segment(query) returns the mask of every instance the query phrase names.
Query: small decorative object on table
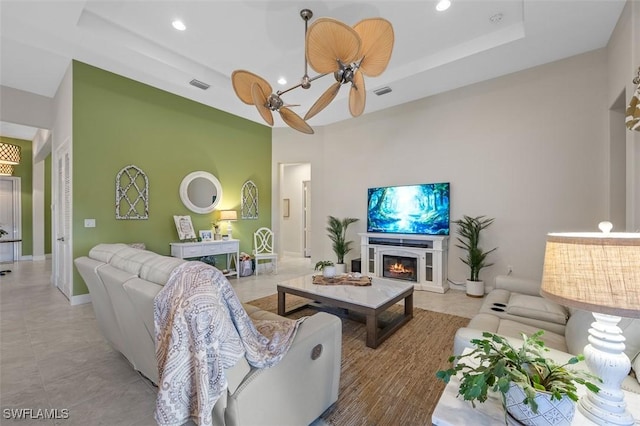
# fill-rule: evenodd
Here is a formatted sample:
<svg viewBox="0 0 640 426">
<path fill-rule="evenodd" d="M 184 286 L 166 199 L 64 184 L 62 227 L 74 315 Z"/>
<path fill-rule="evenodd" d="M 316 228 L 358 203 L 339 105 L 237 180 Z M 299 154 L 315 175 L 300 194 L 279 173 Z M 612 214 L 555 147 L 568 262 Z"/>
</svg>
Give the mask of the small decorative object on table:
<svg viewBox="0 0 640 426">
<path fill-rule="evenodd" d="M 342 275 L 329 278 L 325 277 L 321 275 L 314 275 L 312 280 L 313 284 L 320 285 L 343 285 L 366 286 L 370 286 L 372 282 L 371 277 L 363 276 L 359 274 L 354 274 Z"/>
<path fill-rule="evenodd" d="M 487 400 L 487 392 L 491 390 L 501 393 L 505 410 L 505 424 L 507 424 L 507 413 L 517 420 L 529 425 L 549 424 L 545 417 L 551 416 L 558 421 L 553 425 L 570 425 L 575 411 L 574 402 L 578 400 L 576 384 L 585 385 L 591 392 L 598 392 L 599 388 L 589 380 L 601 381 L 599 378 L 587 372 L 566 367 L 584 360 L 583 354 L 573 357 L 565 364 L 559 365 L 551 359 L 544 357 L 544 352 L 549 350 L 540 338 L 544 331 L 539 331 L 528 337 L 522 334 L 524 342 L 521 348 L 515 349 L 504 337 L 487 332 L 483 333 L 484 339 L 474 339 L 470 342 L 476 347 L 470 352 L 449 358 L 449 362 L 456 363 L 450 369 L 438 371 L 435 376 L 448 384 L 451 377 L 461 372 L 459 395 L 471 402 L 475 408 L 475 401 L 483 402 Z M 464 359 L 473 359 L 473 365 L 465 364 Z M 536 418 L 540 418 L 541 423 L 536 423 Z"/>
<path fill-rule="evenodd" d="M 211 230 L 199 230 L 199 235 L 202 241 L 211 241 L 213 238 L 213 234 Z"/>
<path fill-rule="evenodd" d="M 332 261 L 324 260 L 325 261 L 320 261 L 316 263 L 315 268 L 316 271 L 322 271 L 324 277 L 329 278 L 333 278 L 336 274 L 336 269 L 334 264 Z"/>
</svg>

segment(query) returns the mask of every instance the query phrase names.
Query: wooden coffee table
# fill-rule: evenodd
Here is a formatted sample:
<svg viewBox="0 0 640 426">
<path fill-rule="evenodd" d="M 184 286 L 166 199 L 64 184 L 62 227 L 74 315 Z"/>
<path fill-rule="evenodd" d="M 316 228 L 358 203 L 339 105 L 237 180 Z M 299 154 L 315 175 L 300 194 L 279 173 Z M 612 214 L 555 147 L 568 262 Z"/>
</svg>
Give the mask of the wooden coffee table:
<svg viewBox="0 0 640 426">
<path fill-rule="evenodd" d="M 309 306 L 318 308 L 329 307 L 344 309 L 350 314 L 355 313 L 364 316 L 366 327 L 366 346 L 376 348 L 385 340 L 413 317 L 413 284 L 373 278 L 371 286 L 336 285 L 317 285 L 312 283 L 312 274 L 283 282 L 277 285 L 278 299 L 278 314 L 284 316 Z M 404 313 L 396 316 L 393 320 L 386 322 L 380 321 L 380 314 L 387 311 L 391 306 L 404 299 Z M 312 300 L 311 302 L 287 311 L 285 307 L 285 297 L 287 293 Z M 358 316 L 349 315 L 353 318 Z"/>
</svg>

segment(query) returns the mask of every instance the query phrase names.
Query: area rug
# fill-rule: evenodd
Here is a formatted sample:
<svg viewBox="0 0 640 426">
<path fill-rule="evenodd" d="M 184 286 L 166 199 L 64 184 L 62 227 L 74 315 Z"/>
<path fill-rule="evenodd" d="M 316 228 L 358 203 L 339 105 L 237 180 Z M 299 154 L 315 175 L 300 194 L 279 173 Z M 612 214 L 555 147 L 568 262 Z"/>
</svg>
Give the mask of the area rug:
<svg viewBox="0 0 640 426">
<path fill-rule="evenodd" d="M 435 378 L 435 372 L 448 366 L 447 360 L 453 349 L 453 338 L 457 329 L 468 324 L 470 319 L 414 308 L 414 317 L 376 349 L 365 347 L 365 324 L 343 318 L 342 357 L 340 388 L 338 401 L 320 417 L 328 424 L 338 426 L 372 425 L 431 425 L 431 416 L 445 385 Z M 277 312 L 277 295 L 272 295 L 247 303 L 272 312 Z M 307 300 L 287 294 L 287 310 Z M 292 318 L 314 314 L 316 310 L 307 308 L 288 316 Z M 403 306 L 395 305 L 390 311 L 402 312 Z"/>
</svg>

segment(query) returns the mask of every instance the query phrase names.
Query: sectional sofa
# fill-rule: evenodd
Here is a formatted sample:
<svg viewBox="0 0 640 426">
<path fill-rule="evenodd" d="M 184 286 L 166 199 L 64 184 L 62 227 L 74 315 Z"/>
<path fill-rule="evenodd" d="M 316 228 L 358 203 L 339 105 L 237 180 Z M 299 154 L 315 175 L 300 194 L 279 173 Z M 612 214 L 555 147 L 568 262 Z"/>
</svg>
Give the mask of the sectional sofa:
<svg viewBox="0 0 640 426">
<path fill-rule="evenodd" d="M 511 276 L 497 276 L 494 290 L 487 294 L 478 314 L 473 317 L 467 327 L 458 330 L 454 339 L 454 354 L 459 355 L 468 347 L 472 347 L 471 339 L 482 338 L 482 332 L 486 331 L 506 337 L 513 344 L 521 346 L 521 332 L 530 335 L 539 330 L 545 331 L 542 337 L 547 347 L 551 348 L 549 356 L 559 362 L 564 362 L 574 355 L 581 354 L 588 341 L 588 331 L 594 320 L 591 312 L 564 307 L 540 296 L 540 282 Z M 632 370 L 621 386 L 626 390 L 640 393 L 640 385 L 636 377 L 636 372 L 640 372 L 640 320 L 623 318 L 618 325 L 622 330 L 625 338 L 625 352 L 632 363 Z"/>
<path fill-rule="evenodd" d="M 281 362 L 272 368 L 260 369 L 251 367 L 244 357 L 225 373 L 228 383 L 227 393 L 220 398 L 213 409 L 213 420 L 215 425 L 267 425 L 310 424 L 337 400 L 341 366 L 341 340 L 342 326 L 339 317 L 320 312 L 309 317 L 300 325 L 291 348 Z M 109 343 L 131 363 L 132 367 L 154 383 L 158 383 L 154 333 L 154 298 L 168 279 L 173 269 L 185 261 L 121 244 L 99 244 L 90 250 L 89 255 L 75 259 L 75 265 L 88 287 L 99 328 Z M 245 309 L 252 319 L 283 319 L 277 315 L 244 303 Z"/>
</svg>

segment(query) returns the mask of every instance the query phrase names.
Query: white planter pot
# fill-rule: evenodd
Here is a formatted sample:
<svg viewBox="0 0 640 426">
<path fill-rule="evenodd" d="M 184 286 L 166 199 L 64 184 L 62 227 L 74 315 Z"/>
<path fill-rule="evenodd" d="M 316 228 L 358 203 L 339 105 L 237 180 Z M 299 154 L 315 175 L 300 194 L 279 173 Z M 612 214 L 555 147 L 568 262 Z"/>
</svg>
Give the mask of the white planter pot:
<svg viewBox="0 0 640 426">
<path fill-rule="evenodd" d="M 346 264 L 342 263 L 337 263 L 339 264 L 335 264 L 336 274 L 336 275 L 345 274 L 346 272 Z"/>
<path fill-rule="evenodd" d="M 472 297 L 477 297 L 479 298 L 484 297 L 484 293 L 485 287 L 483 281 L 476 281 L 466 280 L 466 292 L 467 296 Z"/>
<path fill-rule="evenodd" d="M 538 405 L 538 412 L 534 414 L 530 406 L 522 402 L 525 397 L 524 390 L 516 384 L 512 383 L 506 395 L 506 404 L 505 409 L 513 418 L 526 425 L 542 425 L 567 426 L 571 424 L 575 413 L 575 403 L 569 397 L 565 395 L 559 400 L 551 398 L 551 394 L 547 392 L 537 392 L 535 400 Z"/>
<path fill-rule="evenodd" d="M 334 266 L 324 266 L 322 270 L 323 276 L 326 278 L 331 278 L 335 276 L 336 274 L 336 267 Z"/>
</svg>

